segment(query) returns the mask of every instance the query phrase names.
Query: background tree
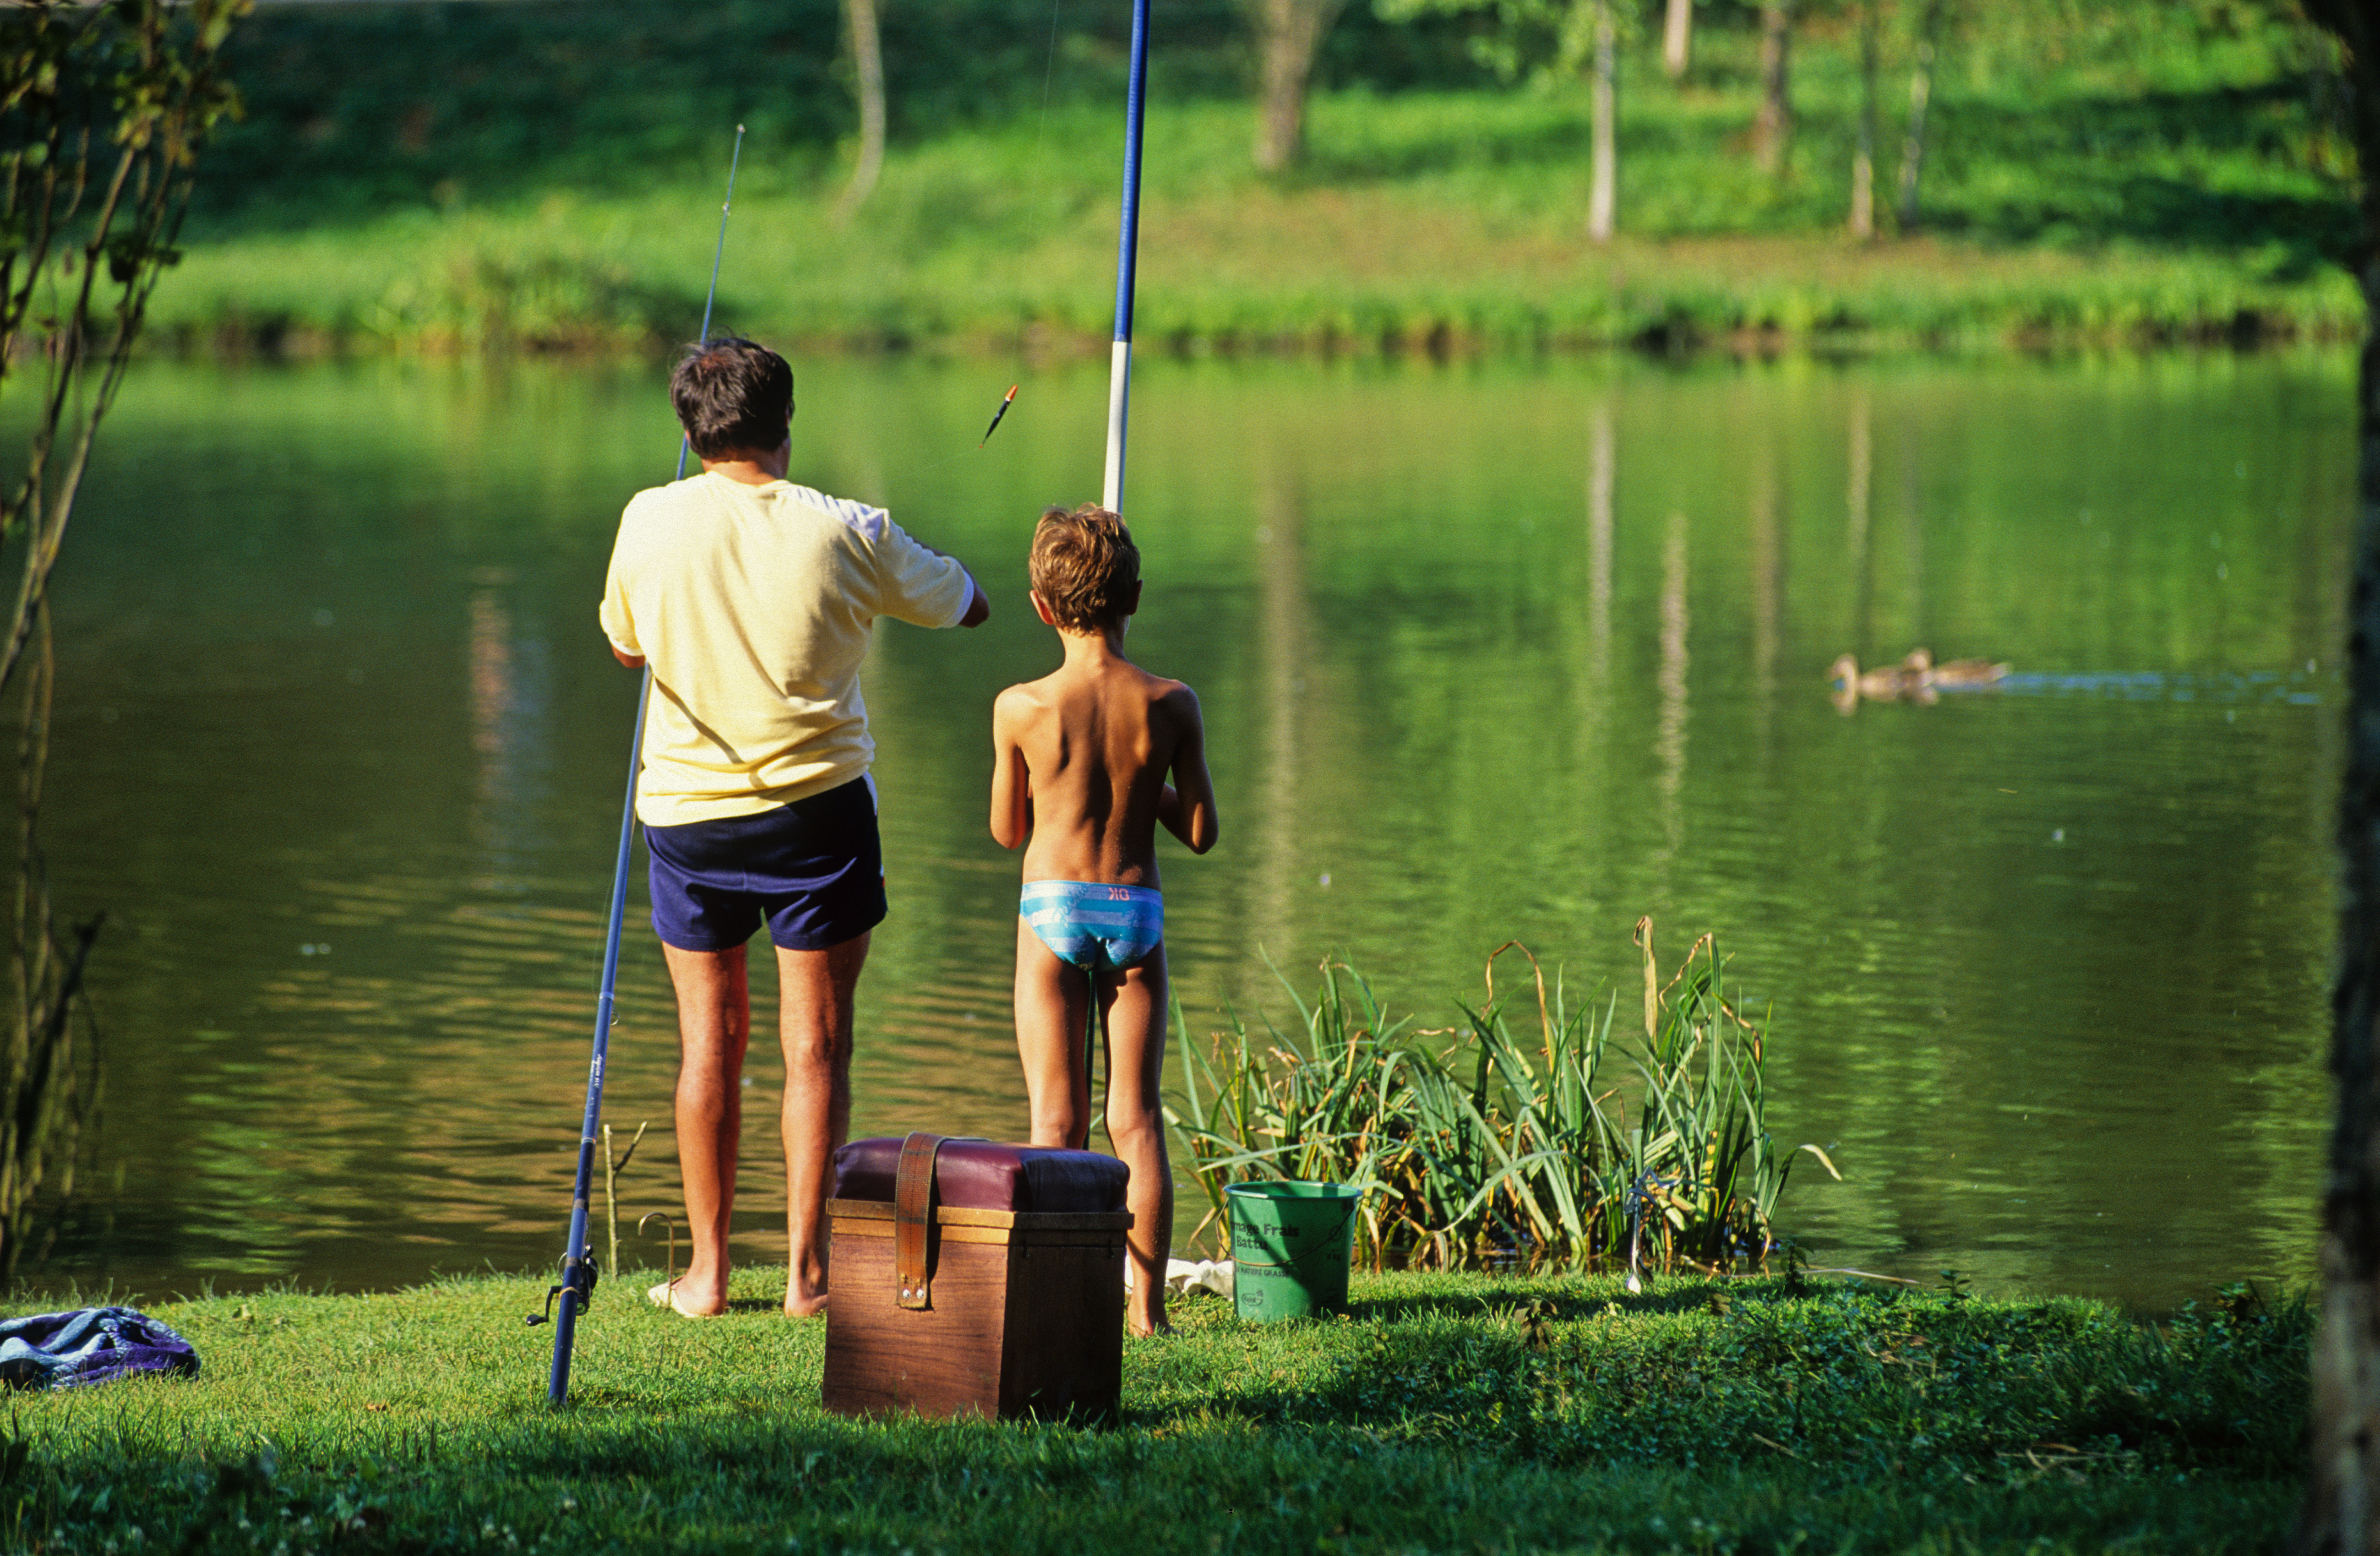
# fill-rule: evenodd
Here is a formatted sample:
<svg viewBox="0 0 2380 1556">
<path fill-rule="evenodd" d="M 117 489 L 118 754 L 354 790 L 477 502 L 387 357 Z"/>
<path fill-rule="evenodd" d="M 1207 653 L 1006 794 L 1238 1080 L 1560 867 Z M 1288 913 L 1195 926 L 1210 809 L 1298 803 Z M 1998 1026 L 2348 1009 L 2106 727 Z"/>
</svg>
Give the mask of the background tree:
<svg viewBox="0 0 2380 1556">
<path fill-rule="evenodd" d="M 1855 18 L 1860 81 L 1860 100 L 1856 128 L 1848 227 L 1853 237 L 1865 240 L 1875 237 L 1875 152 L 1877 131 L 1877 100 L 1878 49 L 1876 0 L 1858 0 Z"/>
<path fill-rule="evenodd" d="M 1912 46 L 1909 110 L 1899 172 L 1896 205 L 1897 223 L 1902 233 L 1912 231 L 1919 225 L 1920 186 L 1926 144 L 1927 114 L 1930 103 L 1937 43 L 1947 6 L 1947 0 L 1923 0 L 1917 18 Z"/>
<path fill-rule="evenodd" d="M 1690 61 L 1694 0 L 1667 0 L 1663 42 L 1663 62 L 1666 74 L 1673 80 L 1682 79 L 1689 68 Z"/>
<path fill-rule="evenodd" d="M 1251 0 L 1258 45 L 1259 114 L 1253 157 L 1258 169 L 1269 173 L 1283 172 L 1303 159 L 1305 101 L 1319 45 L 1342 8 L 1343 0 Z"/>
<path fill-rule="evenodd" d="M 2305 11 L 2345 44 L 2353 135 L 2361 164 L 2361 233 L 2352 261 L 2368 308 L 2358 386 L 2359 473 L 2349 615 L 2347 754 L 2339 811 L 2340 913 L 2331 1064 L 2338 1093 L 2322 1211 L 2323 1307 L 2314 1362 L 2310 1482 L 2291 1549 L 2308 1556 L 2369 1552 L 2380 1547 L 2380 1049 L 2374 1027 L 2380 1019 L 2380 9 L 2366 0 L 2305 0 Z"/>
<path fill-rule="evenodd" d="M 847 221 L 872 191 L 880 174 L 885 147 L 886 108 L 880 36 L 876 0 L 846 0 L 845 16 L 852 46 L 860 126 L 858 154 L 851 179 L 838 200 L 834 213 L 837 221 Z"/>
<path fill-rule="evenodd" d="M 1754 153 L 1756 164 L 1765 173 L 1779 174 L 1786 164 L 1792 128 L 1791 84 L 1791 0 L 1765 0 L 1760 6 L 1760 66 L 1762 94 L 1754 127 Z"/>
<path fill-rule="evenodd" d="M 1617 151 L 1616 146 L 1616 26 L 1611 0 L 1592 0 L 1593 57 L 1591 94 L 1591 164 L 1588 235 L 1592 241 L 1608 242 L 1616 227 Z"/>
<path fill-rule="evenodd" d="M 1472 38 L 1472 55 L 1506 81 L 1524 80 L 1538 88 L 1565 87 L 1585 76 L 1589 87 L 1590 145 L 1587 233 L 1591 240 L 1607 241 L 1616 231 L 1618 160 L 1617 142 L 1617 81 L 1619 49 L 1635 32 L 1635 8 L 1609 0 L 1381 0 L 1378 10 L 1385 19 L 1408 20 L 1424 14 L 1488 13 L 1494 24 Z"/>
<path fill-rule="evenodd" d="M 237 101 L 217 68 L 222 45 L 249 0 L 118 0 L 98 6 L 77 0 L 15 0 L 0 11 L 0 391 L 15 390 L 26 458 L 22 479 L 0 498 L 0 543 L 15 549 L 22 569 L 0 643 L 0 692 L 20 696 L 16 890 L 10 906 L 15 1003 L 0 1034 L 0 1269 L 13 1268 L 22 1253 L 36 1194 L 56 1169 L 60 1193 L 69 1191 L 78 1135 L 97 1097 L 96 1071 L 87 1074 L 75 1042 L 84 971 L 99 925 L 95 918 L 59 937 L 37 834 L 55 673 L 47 590 L 101 422 L 112 405 L 158 277 L 172 262 L 198 148 Z"/>
</svg>

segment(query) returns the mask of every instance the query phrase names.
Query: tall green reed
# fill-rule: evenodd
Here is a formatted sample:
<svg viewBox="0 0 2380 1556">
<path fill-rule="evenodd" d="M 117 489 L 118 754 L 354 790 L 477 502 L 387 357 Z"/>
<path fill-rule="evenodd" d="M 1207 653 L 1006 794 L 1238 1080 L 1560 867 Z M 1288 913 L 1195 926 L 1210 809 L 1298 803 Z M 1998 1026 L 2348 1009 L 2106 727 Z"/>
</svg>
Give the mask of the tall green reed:
<svg viewBox="0 0 2380 1556">
<path fill-rule="evenodd" d="M 1421 1029 L 1409 1015 L 1392 1020 L 1370 982 L 1344 962 L 1326 959 L 1310 1003 L 1281 979 L 1298 1017 L 1293 1028 L 1259 1015 L 1260 1034 L 1236 1011 L 1203 1051 L 1191 1042 L 1177 1002 L 1175 1015 L 1184 1064 L 1180 1105 L 1167 1112 L 1210 1209 L 1198 1232 L 1225 1223 L 1230 1184 L 1272 1178 L 1334 1181 L 1365 1190 L 1354 1256 L 1366 1268 L 1599 1268 L 1726 1270 L 1763 1264 L 1777 1244 L 1774 1216 L 1797 1153 L 1779 1150 L 1766 1126 L 1765 1032 L 1724 998 L 1716 938 L 1699 938 L 1665 984 L 1659 976 L 1648 918 L 1637 926 L 1645 984 L 1642 1046 L 1615 1037 L 1618 995 L 1591 993 L 1573 1006 L 1559 970 L 1551 984 L 1527 947 L 1510 942 L 1488 955 L 1481 1002 L 1456 1001 L 1459 1026 Z M 1527 960 L 1534 1000 L 1512 1012 L 1518 994 L 1496 992 L 1497 960 L 1509 950 Z M 1819 1147 L 1801 1146 L 1835 1172 Z"/>
</svg>

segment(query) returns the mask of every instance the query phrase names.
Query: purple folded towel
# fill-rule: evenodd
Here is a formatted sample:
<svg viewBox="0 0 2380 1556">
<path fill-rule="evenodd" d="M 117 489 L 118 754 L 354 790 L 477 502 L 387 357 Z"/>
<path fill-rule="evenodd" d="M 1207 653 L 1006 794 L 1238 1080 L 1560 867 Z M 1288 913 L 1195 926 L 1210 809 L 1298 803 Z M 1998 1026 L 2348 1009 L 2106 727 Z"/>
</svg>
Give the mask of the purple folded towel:
<svg viewBox="0 0 2380 1556">
<path fill-rule="evenodd" d="M 106 1307 L 36 1315 L 0 1321 L 0 1385 L 28 1389 L 83 1386 L 145 1373 L 194 1374 L 200 1363 L 191 1343 L 168 1327 L 129 1307 Z"/>
</svg>

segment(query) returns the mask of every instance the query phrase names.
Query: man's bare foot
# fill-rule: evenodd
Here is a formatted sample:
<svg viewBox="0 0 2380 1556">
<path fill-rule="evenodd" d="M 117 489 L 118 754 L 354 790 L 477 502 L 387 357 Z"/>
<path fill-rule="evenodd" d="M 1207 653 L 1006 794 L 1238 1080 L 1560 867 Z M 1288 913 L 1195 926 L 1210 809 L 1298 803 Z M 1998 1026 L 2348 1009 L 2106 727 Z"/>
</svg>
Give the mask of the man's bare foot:
<svg viewBox="0 0 2380 1556">
<path fill-rule="evenodd" d="M 783 1309 L 786 1317 L 798 1319 L 822 1315 L 826 1309 L 829 1295 L 827 1280 L 822 1266 L 806 1270 L 797 1264 L 789 1273 Z"/>
<path fill-rule="evenodd" d="M 724 1312 L 724 1301 L 715 1307 L 704 1308 L 692 1304 L 684 1290 L 681 1278 L 674 1278 L 655 1284 L 648 1289 L 646 1295 L 652 1306 L 668 1308 L 681 1317 L 695 1318 L 716 1317 Z"/>
</svg>

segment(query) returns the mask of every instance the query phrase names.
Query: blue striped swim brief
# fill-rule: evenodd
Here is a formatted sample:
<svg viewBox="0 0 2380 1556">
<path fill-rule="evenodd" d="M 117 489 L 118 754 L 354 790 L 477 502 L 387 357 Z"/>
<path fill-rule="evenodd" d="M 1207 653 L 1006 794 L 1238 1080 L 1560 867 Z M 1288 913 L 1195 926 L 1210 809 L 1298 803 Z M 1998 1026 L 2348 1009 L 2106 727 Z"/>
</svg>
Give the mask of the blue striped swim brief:
<svg viewBox="0 0 2380 1556">
<path fill-rule="evenodd" d="M 1023 884 L 1019 912 L 1042 943 L 1062 960 L 1090 972 L 1125 969 L 1145 961 L 1161 943 L 1163 926 L 1162 893 L 1153 888 L 1062 881 L 1039 881 Z"/>
</svg>

